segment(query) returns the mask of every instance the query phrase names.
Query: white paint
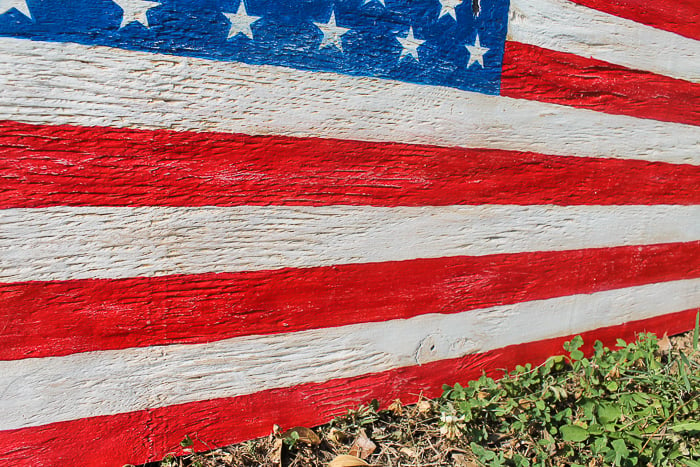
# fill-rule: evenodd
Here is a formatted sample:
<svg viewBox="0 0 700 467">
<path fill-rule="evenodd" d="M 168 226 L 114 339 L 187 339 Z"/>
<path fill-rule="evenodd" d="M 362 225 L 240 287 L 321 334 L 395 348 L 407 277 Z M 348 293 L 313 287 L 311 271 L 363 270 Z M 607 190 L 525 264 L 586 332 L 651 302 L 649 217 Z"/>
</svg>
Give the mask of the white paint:
<svg viewBox="0 0 700 467">
<path fill-rule="evenodd" d="M 404 39 L 403 37 L 396 36 L 397 41 L 401 44 L 402 48 L 399 58 L 399 61 L 405 57 L 413 57 L 417 61 L 419 60 L 418 51 L 417 49 L 425 42 L 425 40 L 415 39 L 413 29 L 411 26 L 407 35 Z"/>
<path fill-rule="evenodd" d="M 337 26 L 335 16 L 335 11 L 333 11 L 329 20 L 328 23 L 313 23 L 323 32 L 323 39 L 318 48 L 323 48 L 331 46 L 335 46 L 342 51 L 342 36 L 350 30 L 347 28 Z"/>
<path fill-rule="evenodd" d="M 261 17 L 248 15 L 244 2 L 244 0 L 241 0 L 238 9 L 236 13 L 226 13 L 228 12 L 221 13 L 230 21 L 230 29 L 227 38 L 229 39 L 236 36 L 239 33 L 251 39 L 253 38 L 253 33 L 250 25 L 257 21 Z"/>
<path fill-rule="evenodd" d="M 439 0 L 441 8 L 438 18 L 440 18 L 445 15 L 449 15 L 456 21 L 457 21 L 455 8 L 459 5 L 462 4 L 462 0 Z"/>
<path fill-rule="evenodd" d="M 482 205 L 478 206 L 409 207 L 333 206 L 314 207 L 276 206 L 200 207 L 61 207 L 0 210 L 0 281 L 63 280 L 86 278 L 116 278 L 274 269 L 286 267 L 309 267 L 455 256 L 562 250 L 693 241 L 700 240 L 700 206 L 539 206 Z"/>
<path fill-rule="evenodd" d="M 467 66 L 468 69 L 473 63 L 479 63 L 483 69 L 484 65 L 483 56 L 491 49 L 481 46 L 480 41 L 478 34 L 477 33 L 476 38 L 474 45 L 465 45 L 469 53 L 469 60 Z"/>
<path fill-rule="evenodd" d="M 32 17 L 28 6 L 26 0 L 0 0 L 0 15 L 5 13 L 12 9 L 15 9 L 30 19 L 32 19 Z"/>
<path fill-rule="evenodd" d="M 281 67 L 250 65 L 154 54 L 67 43 L 58 44 L 0 37 L 0 119 L 40 124 L 70 124 L 90 126 L 107 126 L 305 136 L 533 151 L 548 154 L 609 157 L 700 164 L 700 127 L 614 115 L 550 104 L 486 95 L 437 86 L 424 86 L 381 79 L 302 71 Z"/>
<path fill-rule="evenodd" d="M 576 4 L 567 0 L 510 0 L 510 10 L 507 39 L 549 49 L 597 59 L 634 69 L 643 70 L 693 82 L 700 83 L 700 42 L 682 36 Z"/>
<path fill-rule="evenodd" d="M 409 319 L 361 324 L 284 334 L 239 337 L 207 344 L 175 345 L 81 353 L 68 356 L 0 362 L 0 426 L 6 430 L 86 417 L 115 414 L 190 402 L 249 394 L 265 390 L 350 377 L 482 352 L 520 343 L 567 335 L 685 310 L 700 306 L 700 279 L 652 284 L 585 295 L 577 295 L 474 310 L 452 315 L 428 314 Z"/>
<path fill-rule="evenodd" d="M 111 0 L 122 9 L 123 13 L 120 29 L 133 22 L 137 22 L 147 28 L 150 28 L 147 15 L 149 10 L 161 5 L 161 3 L 147 0 Z"/>
</svg>

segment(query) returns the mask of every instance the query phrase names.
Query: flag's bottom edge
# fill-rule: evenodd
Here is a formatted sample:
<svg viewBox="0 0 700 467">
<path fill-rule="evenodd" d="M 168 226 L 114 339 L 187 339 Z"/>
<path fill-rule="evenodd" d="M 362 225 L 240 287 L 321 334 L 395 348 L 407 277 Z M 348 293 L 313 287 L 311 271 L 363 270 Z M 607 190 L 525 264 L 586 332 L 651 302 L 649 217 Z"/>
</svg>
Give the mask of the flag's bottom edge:
<svg viewBox="0 0 700 467">
<path fill-rule="evenodd" d="M 420 395 L 431 397 L 440 395 L 442 384 L 451 384 L 477 378 L 483 373 L 498 375 L 502 369 L 513 369 L 516 364 L 540 363 L 551 355 L 563 353 L 562 345 L 571 335 L 510 346 L 488 352 L 361 376 L 263 391 L 249 395 L 195 402 L 141 411 L 73 420 L 0 432 L 5 440 L 0 462 L 17 466 L 64 465 L 121 465 L 127 462 L 138 463 L 159 459 L 169 452 L 178 453 L 180 441 L 187 435 L 202 440 L 194 445 L 198 451 L 268 435 L 274 423 L 286 428 L 296 425 L 312 426 L 324 423 L 354 406 L 376 399 L 384 406 L 398 397 L 405 403 L 415 402 Z M 698 308 L 581 333 L 589 350 L 596 339 L 612 346 L 617 338 L 632 340 L 640 331 L 671 335 L 692 329 Z"/>
</svg>

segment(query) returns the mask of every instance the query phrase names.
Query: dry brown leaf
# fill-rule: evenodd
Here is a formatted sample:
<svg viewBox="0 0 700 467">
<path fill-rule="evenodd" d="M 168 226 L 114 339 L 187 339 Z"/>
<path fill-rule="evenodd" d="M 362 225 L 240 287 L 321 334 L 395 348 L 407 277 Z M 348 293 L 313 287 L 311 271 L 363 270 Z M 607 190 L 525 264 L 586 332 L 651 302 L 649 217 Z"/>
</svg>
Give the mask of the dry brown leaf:
<svg viewBox="0 0 700 467">
<path fill-rule="evenodd" d="M 456 467 L 478 467 L 479 464 L 473 461 L 468 459 L 464 454 L 454 453 L 453 452 L 452 457 Z"/>
<path fill-rule="evenodd" d="M 321 442 L 320 438 L 310 429 L 305 427 L 295 427 L 286 431 L 282 434 L 282 438 L 286 439 L 290 437 L 295 432 L 298 436 L 298 441 L 310 445 L 315 446 L 320 444 Z"/>
<path fill-rule="evenodd" d="M 327 434 L 328 439 L 337 443 L 341 444 L 346 442 L 348 438 L 348 436 L 345 432 L 334 427 L 332 427 L 329 431 L 328 436 Z"/>
<path fill-rule="evenodd" d="M 416 406 L 418 413 L 427 413 L 431 411 L 431 405 L 429 401 L 424 399 L 421 400 L 416 403 Z"/>
<path fill-rule="evenodd" d="M 396 399 L 388 406 L 388 410 L 392 412 L 395 416 L 399 416 L 403 415 L 403 405 L 400 399 Z"/>
<path fill-rule="evenodd" d="M 671 342 L 666 333 L 665 333 L 663 337 L 659 340 L 658 339 L 658 344 L 659 350 L 663 352 L 667 352 L 671 350 L 672 346 Z"/>
<path fill-rule="evenodd" d="M 530 400 L 526 399 L 523 398 L 518 401 L 519 405 L 524 409 L 529 409 L 533 404 Z"/>
<path fill-rule="evenodd" d="M 283 439 L 279 438 L 274 441 L 273 447 L 268 456 L 271 462 L 275 465 L 281 465 L 282 459 Z"/>
<path fill-rule="evenodd" d="M 355 456 L 347 455 L 339 455 L 332 460 L 327 467 L 350 467 L 367 466 L 371 464 L 369 464 L 363 460 Z"/>
<path fill-rule="evenodd" d="M 401 453 L 409 457 L 413 457 L 414 458 L 418 456 L 414 450 L 407 447 L 403 447 L 398 451 Z"/>
<path fill-rule="evenodd" d="M 356 456 L 362 459 L 366 459 L 375 451 L 377 447 L 375 443 L 368 438 L 364 429 L 361 429 L 357 437 L 350 448 L 349 455 Z"/>
<path fill-rule="evenodd" d="M 210 457 L 216 459 L 214 460 L 222 461 L 227 464 L 233 462 L 233 456 L 232 454 L 221 449 L 217 449 L 204 454 L 205 457 Z"/>
</svg>

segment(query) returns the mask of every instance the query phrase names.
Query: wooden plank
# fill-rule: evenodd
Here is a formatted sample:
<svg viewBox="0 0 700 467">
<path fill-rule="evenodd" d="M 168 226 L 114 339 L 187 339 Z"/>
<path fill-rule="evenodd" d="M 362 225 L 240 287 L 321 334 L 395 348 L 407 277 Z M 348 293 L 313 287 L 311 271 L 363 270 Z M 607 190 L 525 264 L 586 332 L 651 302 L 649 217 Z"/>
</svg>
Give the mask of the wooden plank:
<svg viewBox="0 0 700 467">
<path fill-rule="evenodd" d="M 412 317 L 428 313 L 456 313 L 479 308 L 669 281 L 700 277 L 700 242 L 692 242 L 553 252 L 546 251 L 471 257 L 455 257 L 297 269 L 289 268 L 269 271 L 168 276 L 151 278 L 98 279 L 0 284 L 0 322 L 7 323 L 0 332 L 0 360 L 7 360 L 67 355 L 79 352 L 182 343 L 205 343 L 239 336 L 282 333 Z"/>
<path fill-rule="evenodd" d="M 164 453 L 176 451 L 183 436 L 196 434 L 209 446 L 222 445 L 268 435 L 274 423 L 283 426 L 312 425 L 346 412 L 349 401 L 364 400 L 375 397 L 384 407 L 398 397 L 405 403 L 415 402 L 419 393 L 429 397 L 440 395 L 442 385 L 479 378 L 485 370 L 490 376 L 498 376 L 503 368 L 511 369 L 522 362 L 522 356 L 527 355 L 530 362 L 537 364 L 551 355 L 560 354 L 567 337 L 506 347 L 492 352 L 397 369 L 348 379 L 336 379 L 322 383 L 311 383 L 288 388 L 257 392 L 252 395 L 188 403 L 156 409 L 54 423 L 37 427 L 2 431 L 7 453 L 0 453 L 0 460 L 16 465 L 36 465 L 37 459 L 45 465 L 63 465 L 79 458 L 81 463 L 98 466 L 112 466 L 118 455 L 135 463 L 162 458 Z M 600 340 L 613 347 L 617 338 L 632 340 L 637 332 L 645 330 L 673 334 L 687 329 L 698 309 L 596 330 L 582 335 L 589 351 L 595 338 Z M 194 448 L 206 451 L 207 446 L 196 443 Z"/>
<path fill-rule="evenodd" d="M 401 207 L 333 206 L 135 207 L 61 207 L 0 210 L 0 248 L 4 257 L 0 274 L 0 281 L 63 280 L 265 270 L 286 267 L 312 267 L 468 255 L 472 256 L 533 251 L 547 251 L 693 241 L 700 240 L 700 206 L 541 206 L 482 205 L 476 206 Z"/>
<path fill-rule="evenodd" d="M 544 103 L 488 95 L 448 88 L 329 73 L 312 73 L 271 66 L 258 66 L 84 45 L 44 43 L 10 38 L 0 38 L 0 76 L 9 76 L 22 86 L 4 86 L 0 99 L 0 119 L 38 124 L 101 125 L 107 126 L 226 132 L 336 138 L 525 151 L 547 154 L 633 159 L 700 165 L 700 131 L 697 127 L 608 114 Z M 692 56 L 685 62 L 696 63 Z"/>
<path fill-rule="evenodd" d="M 272 136 L 256 137 L 218 133 L 184 132 L 0 123 L 0 207 L 95 206 L 140 206 L 325 205 L 329 204 L 387 206 L 510 204 L 603 205 L 698 204 L 700 191 L 689 189 L 700 177 L 700 165 L 653 163 L 637 160 L 555 156 L 478 148 L 448 148 L 402 144 Z M 538 86 L 537 96 L 545 94 Z M 700 115 L 700 107 L 691 111 Z M 514 84 L 505 76 L 504 83 Z"/>
<path fill-rule="evenodd" d="M 66 356 L 0 362 L 0 387 L 5 387 L 0 422 L 8 430 L 90 417 L 131 412 L 190 402 L 252 394 L 260 391 L 389 371 L 393 369 L 481 353 L 511 345 L 543 340 L 625 323 L 631 319 L 648 319 L 694 308 L 700 301 L 700 278 L 661 283 L 491 307 L 453 314 L 426 314 L 403 320 L 394 320 L 280 334 L 239 337 L 203 344 L 157 346 L 81 353 Z"/>
</svg>

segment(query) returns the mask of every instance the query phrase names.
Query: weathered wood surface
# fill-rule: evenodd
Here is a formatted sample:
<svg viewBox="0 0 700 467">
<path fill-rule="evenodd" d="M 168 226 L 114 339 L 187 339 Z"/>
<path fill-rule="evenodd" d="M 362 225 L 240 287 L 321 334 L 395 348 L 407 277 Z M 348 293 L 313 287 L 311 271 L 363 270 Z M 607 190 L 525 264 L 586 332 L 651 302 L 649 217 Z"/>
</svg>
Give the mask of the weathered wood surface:
<svg viewBox="0 0 700 467">
<path fill-rule="evenodd" d="M 479 206 L 409 207 L 332 206 L 314 207 L 278 206 L 209 207 L 56 207 L 40 209 L 7 209 L 0 212 L 1 235 L 0 248 L 7 252 L 0 278 L 4 283 L 35 280 L 56 281 L 92 278 L 113 278 L 265 270 L 287 267 L 308 268 L 338 264 L 369 263 L 455 256 L 476 256 L 533 251 L 554 251 L 634 245 L 689 242 L 700 238 L 700 206 L 539 206 L 484 205 Z"/>
<path fill-rule="evenodd" d="M 123 350 L 79 353 L 57 359 L 50 358 L 0 362 L 0 386 L 4 388 L 3 424 L 7 430 L 63 421 L 138 411 L 191 402 L 246 395 L 261 391 L 364 375 L 486 352 L 527 341 L 539 341 L 555 336 L 613 326 L 636 319 L 641 320 L 693 308 L 700 300 L 700 278 L 655 284 L 485 308 L 454 314 L 425 314 L 411 318 L 262 336 L 246 336 L 202 344 L 158 346 Z"/>
<path fill-rule="evenodd" d="M 170 56 L 73 44 L 40 43 L 0 37 L 0 53 L 5 59 L 0 65 L 0 80 L 11 78 L 22 85 L 9 86 L 1 80 L 0 115 L 13 115 L 18 106 L 23 110 L 16 120 L 28 123 L 125 126 L 149 129 L 169 129 L 340 138 L 370 141 L 390 141 L 525 151 L 574 156 L 595 156 L 696 164 L 700 161 L 696 127 L 589 111 L 527 100 L 517 100 L 441 87 L 431 87 L 402 82 L 325 73 L 311 73 L 285 68 L 252 66 L 242 63 L 228 63 L 185 57 Z M 46 115 L 46 107 L 62 109 L 60 113 Z M 678 61 L 698 62 L 680 55 Z"/>
<path fill-rule="evenodd" d="M 398 397 L 405 401 L 414 400 L 420 394 L 430 397 L 439 395 L 445 380 L 460 381 L 475 379 L 495 368 L 511 368 L 522 363 L 526 354 L 531 362 L 544 361 L 548 356 L 561 353 L 565 337 L 502 348 L 496 351 L 469 355 L 456 359 L 443 360 L 416 366 L 403 367 L 384 372 L 257 392 L 250 395 L 215 399 L 114 415 L 75 420 L 4 432 L 14 450 L 3 458 L 21 460 L 17 463 L 28 465 L 60 465 L 73 458 L 86 465 L 120 465 L 115 459 L 140 459 L 157 457 L 164 453 L 176 451 L 185 434 L 198 434 L 210 446 L 251 439 L 253 433 L 269 434 L 272 424 L 310 426 L 319 422 L 343 414 L 358 401 L 367 401 L 375 397 L 385 406 Z M 640 329 L 666 329 L 672 334 L 688 329 L 687 323 L 694 319 L 696 309 L 640 321 L 631 321 L 623 325 L 580 333 L 587 342 L 597 339 L 612 343 L 621 336 L 630 340 Z M 206 450 L 207 446 L 197 442 L 196 449 Z"/>
<path fill-rule="evenodd" d="M 534 204 L 586 205 L 698 204 L 700 192 L 690 189 L 700 176 L 700 165 L 649 163 L 642 160 L 556 156 L 525 152 L 476 148 L 448 148 L 407 144 L 262 136 L 84 127 L 46 127 L 6 122 L 0 124 L 0 149 L 7 157 L 0 160 L 4 190 L 0 202 L 1 208 L 65 206 L 159 206 L 318 205 L 431 206 L 491 204 L 530 205 Z M 679 106 L 697 113 L 700 108 Z M 80 190 L 75 189 L 75 179 L 80 180 Z"/>
<path fill-rule="evenodd" d="M 101 2 L 0 1 L 0 433 L 4 441 L 0 462 L 15 465 L 118 465 L 156 459 L 195 433 L 211 447 L 268 434 L 274 422 L 284 426 L 318 424 L 360 402 L 438 394 L 442 386 L 527 361 L 541 362 L 573 334 L 610 343 L 644 330 L 673 333 L 691 328 L 700 306 L 700 7 L 692 0 L 638 2 L 634 0 L 482 0 L 473 5 L 452 1 L 223 2 L 108 0 Z M 297 10 L 315 10 L 301 20 Z"/>
<path fill-rule="evenodd" d="M 426 313 L 455 313 L 501 305 L 623 288 L 700 276 L 700 250 L 698 242 L 610 248 L 424 259 L 385 263 L 349 264 L 303 269 L 288 268 L 253 272 L 184 275 L 117 279 L 91 279 L 51 282 L 6 283 L 0 286 L 4 306 L 0 311 L 0 322 L 7 323 L 0 358 L 6 360 L 71 354 L 77 352 L 184 343 L 204 343 L 233 337 L 296 331 L 409 318 Z"/>
<path fill-rule="evenodd" d="M 509 41 L 528 44 L 551 50 L 592 58 L 619 65 L 635 70 L 643 70 L 696 83 L 700 82 L 700 63 L 697 59 L 700 47 L 696 40 L 592 9 L 567 0 L 510 0 Z"/>
</svg>

